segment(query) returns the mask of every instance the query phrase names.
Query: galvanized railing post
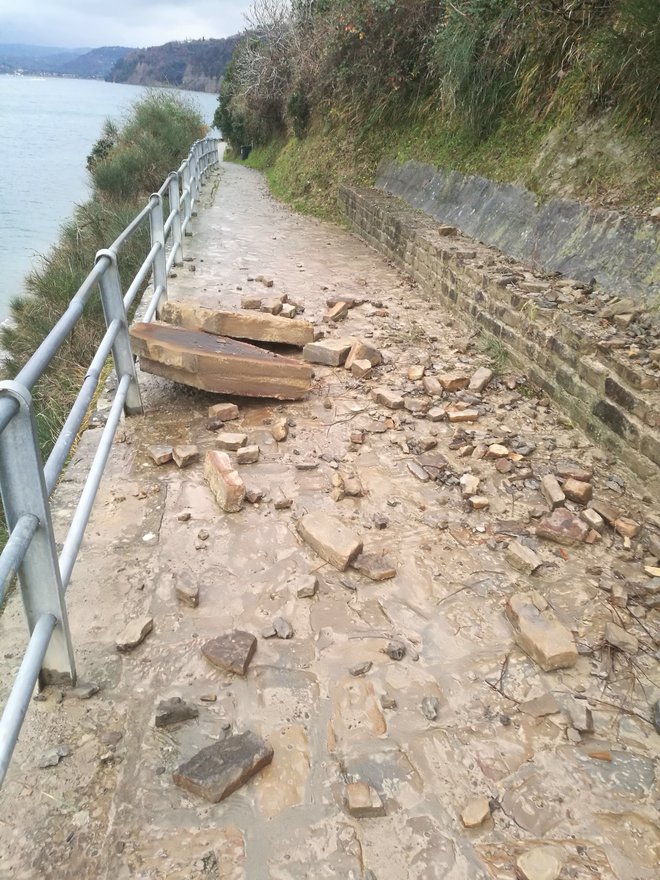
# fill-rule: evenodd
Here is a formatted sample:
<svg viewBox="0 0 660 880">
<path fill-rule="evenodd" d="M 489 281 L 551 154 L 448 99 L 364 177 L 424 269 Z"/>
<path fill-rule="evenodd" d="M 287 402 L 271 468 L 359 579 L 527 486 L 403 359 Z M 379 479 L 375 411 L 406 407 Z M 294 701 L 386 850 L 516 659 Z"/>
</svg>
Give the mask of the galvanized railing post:
<svg viewBox="0 0 660 880">
<path fill-rule="evenodd" d="M 169 210 L 173 217 L 171 230 L 172 232 L 172 251 L 174 254 L 174 266 L 181 266 L 183 262 L 182 229 L 180 209 L 179 175 L 174 171 L 170 178 L 168 191 L 169 199 Z"/>
<path fill-rule="evenodd" d="M 191 174 L 191 216 L 193 217 L 197 216 L 196 206 L 198 194 L 199 167 L 198 160 L 198 142 L 193 147 L 190 158 Z"/>
<path fill-rule="evenodd" d="M 48 645 L 41 668 L 40 679 L 42 684 L 68 682 L 75 684 L 76 675 L 75 664 L 50 512 L 48 492 L 46 488 L 30 392 L 22 385 L 13 381 L 2 381 L 0 385 L 0 398 L 10 398 L 18 403 L 18 411 L 0 433 L 0 487 L 8 527 L 11 532 L 24 514 L 36 516 L 39 522 L 19 569 L 19 578 L 23 603 L 30 633 L 44 615 L 53 615 L 57 621 Z"/>
<path fill-rule="evenodd" d="M 95 259 L 96 264 L 101 258 L 108 258 L 111 262 L 99 280 L 99 285 L 106 324 L 108 327 L 115 319 L 119 320 L 122 326 L 112 347 L 113 360 L 118 381 L 125 375 L 131 376 L 130 386 L 127 393 L 124 410 L 127 415 L 142 414 L 143 410 L 134 359 L 129 338 L 127 317 L 124 305 L 116 253 L 109 248 L 98 252 Z"/>
<path fill-rule="evenodd" d="M 167 301 L 167 274 L 163 208 L 162 203 L 162 197 L 157 193 L 153 193 L 150 198 L 151 209 L 150 218 L 150 231 L 152 248 L 156 243 L 161 245 L 154 259 L 153 270 L 153 285 L 154 293 L 160 288 L 161 293 L 158 299 L 157 314 Z"/>
<path fill-rule="evenodd" d="M 192 236 L 192 231 L 189 227 L 192 215 L 191 170 L 189 160 L 184 163 L 183 174 L 184 208 L 185 235 Z"/>
</svg>

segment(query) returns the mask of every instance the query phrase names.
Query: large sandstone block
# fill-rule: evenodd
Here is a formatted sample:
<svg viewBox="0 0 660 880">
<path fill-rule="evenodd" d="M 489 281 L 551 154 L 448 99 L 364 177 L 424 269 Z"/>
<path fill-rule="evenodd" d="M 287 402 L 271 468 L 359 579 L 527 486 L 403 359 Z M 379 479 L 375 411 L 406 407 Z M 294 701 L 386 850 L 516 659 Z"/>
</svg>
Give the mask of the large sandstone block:
<svg viewBox="0 0 660 880">
<path fill-rule="evenodd" d="M 141 370 L 193 387 L 222 394 L 281 399 L 301 399 L 309 390 L 313 371 L 308 364 L 278 355 L 264 349 L 228 338 L 185 329 L 158 322 L 136 324 L 129 328 L 133 351 L 140 359 Z"/>
<path fill-rule="evenodd" d="M 307 320 L 286 318 L 264 312 L 217 310 L 175 302 L 168 302 L 162 307 L 159 317 L 164 322 L 188 329 L 228 337 L 253 341 L 279 343 L 301 347 L 313 341 L 313 325 Z"/>
<path fill-rule="evenodd" d="M 538 592 L 514 594 L 507 602 L 505 613 L 514 631 L 514 640 L 545 672 L 573 666 L 577 660 L 577 650 L 572 634 L 558 619 L 548 604 Z"/>
<path fill-rule="evenodd" d="M 173 773 L 173 781 L 179 786 L 213 803 L 217 803 L 239 788 L 261 769 L 271 763 L 274 753 L 272 748 L 260 737 L 249 731 L 230 736 L 203 749 L 186 762 L 180 765 Z"/>
<path fill-rule="evenodd" d="M 224 451 L 212 450 L 206 454 L 204 473 L 207 482 L 220 507 L 226 512 L 237 512 L 241 510 L 246 490 L 242 479 L 234 468 L 228 455 Z"/>
<path fill-rule="evenodd" d="M 297 529 L 301 537 L 321 557 L 340 570 L 345 570 L 354 559 L 361 553 L 363 545 L 360 539 L 336 517 L 319 512 L 315 512 L 302 517 L 297 524 Z"/>
</svg>

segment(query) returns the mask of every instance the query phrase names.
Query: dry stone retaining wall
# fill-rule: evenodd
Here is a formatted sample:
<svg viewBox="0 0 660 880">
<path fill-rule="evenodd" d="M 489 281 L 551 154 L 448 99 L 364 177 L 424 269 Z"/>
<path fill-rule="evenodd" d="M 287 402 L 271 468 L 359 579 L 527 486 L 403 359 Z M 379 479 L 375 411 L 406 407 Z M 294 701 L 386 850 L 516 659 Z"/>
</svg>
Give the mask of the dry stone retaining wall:
<svg viewBox="0 0 660 880">
<path fill-rule="evenodd" d="M 659 340 L 638 338 L 633 350 L 626 336 L 617 336 L 610 324 L 601 317 L 602 299 L 594 309 L 590 305 L 593 294 L 582 284 L 563 278 L 547 279 L 500 252 L 465 237 L 391 195 L 369 188 L 342 186 L 339 201 L 353 228 L 368 242 L 410 275 L 432 298 L 463 314 L 480 330 L 500 341 L 517 367 L 523 370 L 531 382 L 543 389 L 590 436 L 613 452 L 648 484 L 650 492 L 660 493 L 660 370 L 656 358 Z"/>
</svg>

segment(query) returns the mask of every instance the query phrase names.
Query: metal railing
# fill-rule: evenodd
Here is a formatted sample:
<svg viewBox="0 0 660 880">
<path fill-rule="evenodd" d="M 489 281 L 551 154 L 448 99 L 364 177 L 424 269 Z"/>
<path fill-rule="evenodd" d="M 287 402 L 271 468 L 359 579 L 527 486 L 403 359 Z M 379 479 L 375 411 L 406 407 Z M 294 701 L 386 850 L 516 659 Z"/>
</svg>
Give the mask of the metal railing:
<svg viewBox="0 0 660 880">
<path fill-rule="evenodd" d="M 206 138 L 195 143 L 177 171 L 171 173 L 143 209 L 108 248 L 97 253 L 94 266 L 60 319 L 14 380 L 0 382 L 0 487 L 9 536 L 0 558 L 0 605 L 14 576 L 18 576 L 30 636 L 26 650 L 0 721 L 0 787 L 2 784 L 36 683 L 76 682 L 75 661 L 64 598 L 121 415 L 142 413 L 142 404 L 129 337 L 127 312 L 151 275 L 153 290 L 143 320 L 151 321 L 167 298 L 167 277 L 173 267 L 182 263 L 184 238 L 189 229 L 202 183 L 219 158 L 216 138 Z M 83 314 L 84 307 L 98 289 L 107 327 L 71 410 L 45 464 L 41 458 L 32 403 L 31 391 Z M 111 353 L 118 381 L 115 396 L 76 509 L 58 556 L 51 518 L 50 499 L 96 391 L 105 363 Z M 118 260 L 123 245 L 148 221 L 150 232 L 150 248 L 125 294 L 122 290 Z M 164 200 L 168 203 L 168 216 L 164 217 Z"/>
</svg>

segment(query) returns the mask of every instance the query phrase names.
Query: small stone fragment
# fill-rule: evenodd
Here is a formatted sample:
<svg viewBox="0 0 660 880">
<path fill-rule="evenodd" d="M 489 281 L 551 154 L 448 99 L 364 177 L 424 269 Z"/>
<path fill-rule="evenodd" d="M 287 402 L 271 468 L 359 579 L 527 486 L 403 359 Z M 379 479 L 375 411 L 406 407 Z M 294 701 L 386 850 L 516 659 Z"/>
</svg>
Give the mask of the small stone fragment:
<svg viewBox="0 0 660 880">
<path fill-rule="evenodd" d="M 565 707 L 571 720 L 573 727 L 581 733 L 593 733 L 594 729 L 593 714 L 586 700 L 580 700 L 573 698 L 568 698 L 565 704 Z"/>
<path fill-rule="evenodd" d="M 285 619 L 279 616 L 274 618 L 272 624 L 277 638 L 285 640 L 291 639 L 294 635 L 294 631 L 290 623 Z"/>
<path fill-rule="evenodd" d="M 149 446 L 148 451 L 150 456 L 156 465 L 162 465 L 172 460 L 173 456 L 173 449 L 169 446 Z"/>
<path fill-rule="evenodd" d="M 293 499 L 285 494 L 282 490 L 278 488 L 273 495 L 273 502 L 275 510 L 281 510 L 290 509 L 293 503 Z"/>
<path fill-rule="evenodd" d="M 372 661 L 364 661 L 349 667 L 349 672 L 351 676 L 358 677 L 362 676 L 369 672 L 373 665 Z"/>
<path fill-rule="evenodd" d="M 506 551 L 506 558 L 510 565 L 517 570 L 529 575 L 533 574 L 539 567 L 542 563 L 541 559 L 532 549 L 517 541 L 512 541 Z"/>
<path fill-rule="evenodd" d="M 491 814 L 490 803 L 488 798 L 482 796 L 469 801 L 461 813 L 461 821 L 466 828 L 472 828 L 477 827 L 483 823 Z"/>
<path fill-rule="evenodd" d="M 586 538 L 588 531 L 587 525 L 565 508 L 559 507 L 551 514 L 542 518 L 536 528 L 536 536 L 568 546 L 582 543 Z"/>
<path fill-rule="evenodd" d="M 175 463 L 180 469 L 188 466 L 198 459 L 199 455 L 198 447 L 195 445 L 181 445 L 173 448 L 172 452 L 172 456 Z"/>
<path fill-rule="evenodd" d="M 274 315 L 279 315 L 282 309 L 283 304 L 280 298 L 276 297 L 272 297 L 261 300 L 260 311 L 266 313 Z"/>
<path fill-rule="evenodd" d="M 217 435 L 216 443 L 220 449 L 231 451 L 235 451 L 246 445 L 247 441 L 247 435 L 243 433 L 234 433 L 224 432 Z"/>
<path fill-rule="evenodd" d="M 289 432 L 287 420 L 284 417 L 274 422 L 271 428 L 271 434 L 276 441 L 277 442 L 282 442 L 286 440 Z"/>
<path fill-rule="evenodd" d="M 177 599 L 181 604 L 196 608 L 199 604 L 199 586 L 191 581 L 186 577 L 178 578 L 175 589 Z"/>
<path fill-rule="evenodd" d="M 590 529 L 600 533 L 603 531 L 605 524 L 603 519 L 593 508 L 586 508 L 580 512 L 580 518 L 588 525 Z"/>
<path fill-rule="evenodd" d="M 261 769 L 271 763 L 273 756 L 273 750 L 267 743 L 254 733 L 248 731 L 225 738 L 203 749 L 188 761 L 180 765 L 173 773 L 173 780 L 175 784 L 213 803 L 219 802 L 241 786 Z"/>
<path fill-rule="evenodd" d="M 252 294 L 248 294 L 241 297 L 241 308 L 247 310 L 260 310 L 262 301 L 261 297 Z"/>
<path fill-rule="evenodd" d="M 406 647 L 404 643 L 399 641 L 389 641 L 384 650 L 384 651 L 390 659 L 398 661 L 402 660 L 405 656 L 406 652 Z"/>
<path fill-rule="evenodd" d="M 432 376 L 425 376 L 422 381 L 422 385 L 426 394 L 433 398 L 438 398 L 443 396 L 444 391 L 442 386 L 436 377 Z"/>
<path fill-rule="evenodd" d="M 506 458 L 509 454 L 509 449 L 505 446 L 501 444 L 491 444 L 488 448 L 485 455 L 485 459 L 501 459 Z"/>
<path fill-rule="evenodd" d="M 353 497 L 362 497 L 364 494 L 364 489 L 358 477 L 348 477 L 343 480 L 343 490 L 346 496 Z"/>
<path fill-rule="evenodd" d="M 94 683 L 80 683 L 69 692 L 69 696 L 81 700 L 87 700 L 99 693 L 100 687 Z"/>
<path fill-rule="evenodd" d="M 641 526 L 630 518 L 625 516 L 619 516 L 614 523 L 614 530 L 623 537 L 632 539 L 638 536 L 641 530 Z"/>
<path fill-rule="evenodd" d="M 199 717 L 199 709 L 189 705 L 179 697 L 173 697 L 167 700 L 160 701 L 157 707 L 154 723 L 156 728 L 162 728 Z"/>
<path fill-rule="evenodd" d="M 237 405 L 232 403 L 219 403 L 209 407 L 208 412 L 208 418 L 214 420 L 222 421 L 222 422 L 234 420 L 239 418 L 239 409 Z"/>
<path fill-rule="evenodd" d="M 354 361 L 351 366 L 351 372 L 354 378 L 363 379 L 367 378 L 371 375 L 372 367 L 368 360 L 359 359 Z"/>
<path fill-rule="evenodd" d="M 468 390 L 475 393 L 480 393 L 485 389 L 492 379 L 494 374 L 492 370 L 486 367 L 480 367 L 473 374 L 470 379 L 468 386 Z"/>
<path fill-rule="evenodd" d="M 629 633 L 622 627 L 612 622 L 606 623 L 604 636 L 606 642 L 627 654 L 632 655 L 636 655 L 639 649 L 639 644 L 638 640 L 633 634 Z"/>
<path fill-rule="evenodd" d="M 256 489 L 252 488 L 246 490 L 245 499 L 248 503 L 252 504 L 256 504 L 260 502 L 265 496 L 265 491 L 261 489 Z"/>
<path fill-rule="evenodd" d="M 424 365 L 413 365 L 408 368 L 407 376 L 408 380 L 413 381 L 419 381 L 424 377 L 425 369 Z"/>
<path fill-rule="evenodd" d="M 257 648 L 257 640 L 253 634 L 237 630 L 212 639 L 205 643 L 201 649 L 203 655 L 214 665 L 224 670 L 240 675 L 245 675 L 250 662 Z"/>
<path fill-rule="evenodd" d="M 476 421 L 479 417 L 479 412 L 475 409 L 465 408 L 467 409 L 446 411 L 447 420 L 451 423 L 459 423 Z"/>
<path fill-rule="evenodd" d="M 456 371 L 450 373 L 442 374 L 437 377 L 440 384 L 445 391 L 450 392 L 455 392 L 467 388 L 470 382 L 470 376 L 460 372 Z"/>
<path fill-rule="evenodd" d="M 388 558 L 378 553 L 361 553 L 352 561 L 351 565 L 357 572 L 374 581 L 382 581 L 396 577 L 396 569 L 389 560 Z"/>
<path fill-rule="evenodd" d="M 324 314 L 323 319 L 324 322 L 329 323 L 334 321 L 338 321 L 346 317 L 350 308 L 347 303 L 342 301 L 339 301 L 334 305 Z"/>
<path fill-rule="evenodd" d="M 653 724 L 655 729 L 658 734 L 660 734 L 660 698 L 653 704 L 651 716 Z"/>
<path fill-rule="evenodd" d="M 377 530 L 381 530 L 385 529 L 389 525 L 389 521 L 388 517 L 381 513 L 375 513 L 373 516 L 373 522 L 374 526 Z"/>
<path fill-rule="evenodd" d="M 564 864 L 563 852 L 558 847 L 549 845 L 536 847 L 520 855 L 516 861 L 517 876 L 522 880 L 558 880 Z"/>
<path fill-rule="evenodd" d="M 180 522 L 186 522 L 190 521 L 191 517 L 191 513 L 188 511 L 183 511 L 177 515 L 177 520 Z"/>
<path fill-rule="evenodd" d="M 430 481 L 430 476 L 426 470 L 417 462 L 413 461 L 407 461 L 406 466 L 409 472 L 419 480 L 424 483 Z"/>
<path fill-rule="evenodd" d="M 356 782 L 348 783 L 346 787 L 346 803 L 348 812 L 353 816 L 357 818 L 367 818 L 380 817 L 385 815 L 385 807 L 379 795 L 367 782 Z"/>
<path fill-rule="evenodd" d="M 605 521 L 608 525 L 613 526 L 615 521 L 618 519 L 621 513 L 617 508 L 607 502 L 596 499 L 590 503 L 590 508 L 596 511 Z"/>
<path fill-rule="evenodd" d="M 71 749 L 68 745 L 62 744 L 44 754 L 38 764 L 39 769 L 46 769 L 52 767 L 57 766 L 62 758 L 70 756 L 72 753 Z"/>
<path fill-rule="evenodd" d="M 390 409 L 395 410 L 404 409 L 404 398 L 396 392 L 390 389 L 382 387 L 373 389 L 373 397 L 376 402 Z"/>
<path fill-rule="evenodd" d="M 133 649 L 143 642 L 146 637 L 153 629 L 153 617 L 142 617 L 129 622 L 121 634 L 116 641 L 116 649 L 120 652 L 127 652 Z"/>
<path fill-rule="evenodd" d="M 304 516 L 298 521 L 297 530 L 303 540 L 321 557 L 340 570 L 345 570 L 352 561 L 361 553 L 363 545 L 357 536 L 337 518 L 319 511 Z"/>
<path fill-rule="evenodd" d="M 485 496 L 478 495 L 474 495 L 469 498 L 469 503 L 473 510 L 483 510 L 487 509 L 490 505 L 490 500 Z"/>
<path fill-rule="evenodd" d="M 566 497 L 554 474 L 548 474 L 543 477 L 541 481 L 541 491 L 546 501 L 552 510 L 559 508 L 564 504 Z"/>
<path fill-rule="evenodd" d="M 578 655 L 572 634 L 559 620 L 540 594 L 532 592 L 515 594 L 506 602 L 505 614 L 513 629 L 515 642 L 546 672 L 575 665 Z"/>
<path fill-rule="evenodd" d="M 353 338 L 336 338 L 334 339 L 325 339 L 306 344 L 303 349 L 303 357 L 305 361 L 335 367 L 341 366 L 346 360 L 354 342 Z"/>
<path fill-rule="evenodd" d="M 204 471 L 205 478 L 220 507 L 226 512 L 237 512 L 241 510 L 245 496 L 245 486 L 242 479 L 233 467 L 228 455 L 224 452 L 212 450 L 207 453 Z"/>
<path fill-rule="evenodd" d="M 258 462 L 260 453 L 260 449 L 258 445 L 254 444 L 253 445 L 245 446 L 238 449 L 236 459 L 239 465 L 252 464 Z"/>
<path fill-rule="evenodd" d="M 435 697 L 426 697 L 422 700 L 421 707 L 422 712 L 429 721 L 434 721 L 438 719 L 440 707 L 438 699 Z"/>
<path fill-rule="evenodd" d="M 352 345 L 346 359 L 345 364 L 345 369 L 352 369 L 353 364 L 357 361 L 367 361 L 371 367 L 376 367 L 382 363 L 382 357 L 380 352 L 373 346 L 361 339 L 356 339 Z"/>
<path fill-rule="evenodd" d="M 471 496 L 476 495 L 480 482 L 480 478 L 472 474 L 467 473 L 462 475 L 459 481 L 463 498 L 468 498 Z"/>
<path fill-rule="evenodd" d="M 564 460 L 557 462 L 555 467 L 557 475 L 564 479 L 573 479 L 582 482 L 590 482 L 593 476 L 593 469 L 589 467 L 585 467 L 573 461 Z"/>
<path fill-rule="evenodd" d="M 593 489 L 590 483 L 576 480 L 572 478 L 569 478 L 564 481 L 563 490 L 566 497 L 571 500 L 581 504 L 586 504 L 591 500 Z"/>
<path fill-rule="evenodd" d="M 297 594 L 297 598 L 312 598 L 318 592 L 318 579 L 316 575 L 309 575 L 303 578 L 301 585 L 298 587 Z"/>
</svg>

